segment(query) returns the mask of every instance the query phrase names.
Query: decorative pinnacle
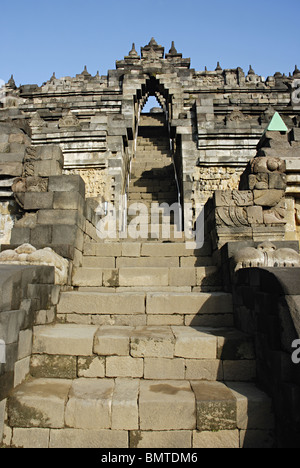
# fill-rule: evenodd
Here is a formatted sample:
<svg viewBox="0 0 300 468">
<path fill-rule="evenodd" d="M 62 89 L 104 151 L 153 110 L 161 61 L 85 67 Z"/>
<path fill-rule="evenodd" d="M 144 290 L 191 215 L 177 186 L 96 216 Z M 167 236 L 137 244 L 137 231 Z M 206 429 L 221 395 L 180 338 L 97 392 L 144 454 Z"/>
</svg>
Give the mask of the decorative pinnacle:
<svg viewBox="0 0 300 468">
<path fill-rule="evenodd" d="M 148 45 L 151 46 L 157 46 L 158 45 L 154 38 L 152 37 Z"/>
<path fill-rule="evenodd" d="M 297 75 L 300 74 L 300 70 L 298 69 L 297 65 L 295 65 L 295 69 L 293 73 L 293 75 Z"/>
<path fill-rule="evenodd" d="M 17 88 L 16 87 L 16 86 L 13 75 L 12 74 L 7 84 L 8 86 L 9 87 L 13 89 Z"/>
<path fill-rule="evenodd" d="M 138 53 L 137 52 L 135 47 L 135 43 L 133 43 L 132 46 L 132 48 L 130 52 L 129 51 L 129 56 L 132 57 L 139 57 Z"/>
<path fill-rule="evenodd" d="M 220 65 L 220 62 L 217 62 L 217 66 L 215 70 L 216 71 L 222 71 L 222 69 Z"/>
<path fill-rule="evenodd" d="M 169 54 L 173 55 L 177 55 L 178 53 L 175 47 L 175 43 L 176 42 L 172 41 L 171 48 L 169 51 Z"/>
<path fill-rule="evenodd" d="M 255 75 L 255 73 L 251 65 L 249 67 L 248 75 Z"/>
</svg>

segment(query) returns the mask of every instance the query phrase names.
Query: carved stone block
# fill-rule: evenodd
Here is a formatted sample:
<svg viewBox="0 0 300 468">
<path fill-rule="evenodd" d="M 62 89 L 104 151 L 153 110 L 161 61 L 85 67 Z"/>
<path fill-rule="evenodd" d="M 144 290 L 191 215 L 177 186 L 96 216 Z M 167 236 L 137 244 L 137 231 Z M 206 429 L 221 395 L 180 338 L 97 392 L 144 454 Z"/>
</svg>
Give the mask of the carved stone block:
<svg viewBox="0 0 300 468">
<path fill-rule="evenodd" d="M 263 211 L 262 207 L 260 206 L 251 206 L 247 207 L 247 212 L 248 220 L 249 224 L 261 224 L 264 222 Z"/>
<path fill-rule="evenodd" d="M 240 207 L 250 206 L 253 205 L 253 195 L 252 191 L 242 191 L 234 190 L 232 193 L 232 197 L 236 205 Z"/>
<path fill-rule="evenodd" d="M 282 190 L 269 189 L 271 190 L 255 190 L 253 191 L 254 199 L 254 204 L 260 206 L 269 207 L 273 207 L 277 205 L 284 196 L 285 192 Z"/>
</svg>

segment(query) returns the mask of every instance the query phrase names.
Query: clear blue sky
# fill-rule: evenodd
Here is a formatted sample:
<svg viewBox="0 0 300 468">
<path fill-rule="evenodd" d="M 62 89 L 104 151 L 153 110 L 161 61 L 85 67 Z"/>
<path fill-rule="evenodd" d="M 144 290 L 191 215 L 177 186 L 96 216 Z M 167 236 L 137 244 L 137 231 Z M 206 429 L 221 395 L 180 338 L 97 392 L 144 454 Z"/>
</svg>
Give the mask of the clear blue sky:
<svg viewBox="0 0 300 468">
<path fill-rule="evenodd" d="M 197 70 L 214 69 L 218 60 L 223 68 L 241 67 L 247 72 L 250 63 L 258 74 L 265 76 L 272 75 L 278 70 L 287 74 L 293 71 L 296 63 L 300 66 L 300 0 L 294 0 L 160 0 L 52 0 L 45 2 L 34 0 L 1 1 L 0 11 L 1 17 L 0 37 L 1 41 L 0 54 L 0 79 L 7 81 L 13 72 L 17 85 L 33 83 L 41 84 L 49 79 L 55 70 L 57 77 L 66 76 L 74 76 L 82 71 L 86 64 L 90 73 L 106 75 L 108 70 L 115 68 L 115 61 L 123 58 L 129 51 L 134 41 L 138 50 L 148 43 L 152 36 L 168 51 L 173 39 L 179 52 L 192 59 L 191 66 Z"/>
</svg>

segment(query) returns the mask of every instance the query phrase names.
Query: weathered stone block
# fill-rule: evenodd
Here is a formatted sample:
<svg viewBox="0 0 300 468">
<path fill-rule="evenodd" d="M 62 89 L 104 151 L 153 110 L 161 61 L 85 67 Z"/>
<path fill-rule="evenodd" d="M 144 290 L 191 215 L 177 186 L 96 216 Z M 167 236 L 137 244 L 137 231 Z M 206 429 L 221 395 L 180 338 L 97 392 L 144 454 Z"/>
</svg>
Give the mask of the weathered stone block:
<svg viewBox="0 0 300 468">
<path fill-rule="evenodd" d="M 213 449 L 220 448 L 222 449 L 227 448 L 227 449 L 238 448 L 240 447 L 239 442 L 239 430 L 221 430 L 215 432 L 207 431 L 203 431 L 199 432 L 194 430 L 193 437 L 193 448 L 203 448 L 207 449 L 209 448 Z"/>
<path fill-rule="evenodd" d="M 283 174 L 275 172 L 276 173 L 270 173 L 269 176 L 269 189 L 285 190 L 286 188 L 287 182 L 287 178 L 286 174 Z"/>
<path fill-rule="evenodd" d="M 50 448 L 114 448 L 118 449 L 123 448 L 128 448 L 128 431 L 104 430 L 69 429 L 63 429 L 57 430 L 53 429 L 50 433 Z"/>
<path fill-rule="evenodd" d="M 27 427 L 60 428 L 64 427 L 64 418 L 65 406 L 68 397 L 71 381 L 60 379 L 38 379 L 23 383 L 14 393 L 9 399 L 8 412 L 11 427 Z"/>
<path fill-rule="evenodd" d="M 197 415 L 197 429 L 201 431 L 214 431 L 236 429 L 237 425 L 237 407 L 236 400 L 232 392 L 223 384 L 219 382 L 192 382 L 192 387 L 196 397 Z"/>
<path fill-rule="evenodd" d="M 61 174 L 62 172 L 62 165 L 59 161 L 51 160 L 47 160 L 43 161 L 35 161 L 34 164 L 34 175 L 38 177 L 43 177 L 56 176 Z"/>
<path fill-rule="evenodd" d="M 195 396 L 191 389 L 189 382 L 179 381 L 141 381 L 140 386 L 140 429 L 156 431 L 163 430 L 188 430 L 195 429 L 196 425 L 195 400 Z"/>
<path fill-rule="evenodd" d="M 33 210 L 48 209 L 52 209 L 53 205 L 53 193 L 51 192 L 45 192 L 41 193 L 35 192 L 27 192 L 26 194 L 25 192 L 24 203 L 24 209 L 28 211 Z"/>
<path fill-rule="evenodd" d="M 30 243 L 30 230 L 29 228 L 14 226 L 11 233 L 11 244 L 20 245 L 26 243 Z"/>
<path fill-rule="evenodd" d="M 272 400 L 263 392 L 257 388 L 255 384 L 238 382 L 235 383 L 231 382 L 229 386 L 237 400 L 237 421 L 239 429 L 274 429 L 274 416 L 272 408 Z"/>
<path fill-rule="evenodd" d="M 100 287 L 102 286 L 103 278 L 103 272 L 101 269 L 97 268 L 79 268 L 77 269 L 73 269 L 72 278 L 72 282 L 73 286 L 78 286 L 85 287 L 83 286 L 91 287 L 95 287 L 99 286 Z"/>
<path fill-rule="evenodd" d="M 30 368 L 30 372 L 33 377 L 38 378 L 51 378 L 74 379 L 77 377 L 76 364 L 76 357 L 72 356 L 48 355 L 32 355 L 31 359 Z"/>
<path fill-rule="evenodd" d="M 151 447 L 160 448 L 171 448 L 175 449 L 179 447 L 182 448 L 191 448 L 192 431 L 154 431 L 156 432 L 148 431 L 131 431 L 130 434 L 130 448 L 147 448 Z"/>
<path fill-rule="evenodd" d="M 0 164 L 0 175 L 2 176 L 7 175 L 17 177 L 21 177 L 23 172 L 23 164 L 20 162 L 7 162 Z"/>
<path fill-rule="evenodd" d="M 64 210 L 77 210 L 82 214 L 84 210 L 84 199 L 80 193 L 68 192 L 54 192 L 53 203 L 53 209 Z"/>
<path fill-rule="evenodd" d="M 114 386 L 114 381 L 105 379 L 81 379 L 74 380 L 71 387 L 65 413 L 65 421 L 67 426 L 80 429 L 107 429 L 111 428 L 111 409 Z"/>
<path fill-rule="evenodd" d="M 129 356 L 130 347 L 129 346 L 130 340 L 130 336 L 134 329 L 133 327 L 107 326 L 102 326 L 97 332 L 95 336 L 94 345 L 94 353 L 104 356 L 110 356 L 114 355 L 121 356 Z"/>
<path fill-rule="evenodd" d="M 18 448 L 30 449 L 34 448 L 41 449 L 45 449 L 49 447 L 50 429 L 34 428 L 15 428 L 13 432 L 12 442 L 12 446 Z"/>
<path fill-rule="evenodd" d="M 97 326 L 90 326 L 66 324 L 58 324 L 51 326 L 39 326 L 34 328 L 33 353 L 38 354 L 44 353 L 52 355 L 57 355 L 59 354 L 73 356 L 84 356 L 93 354 L 93 344 L 94 336 L 97 330 Z"/>
<path fill-rule="evenodd" d="M 284 191 L 282 190 L 270 189 L 268 190 L 255 190 L 253 191 L 254 197 L 254 204 L 260 206 L 269 207 L 275 207 L 284 196 Z"/>
<path fill-rule="evenodd" d="M 185 360 L 175 358 L 171 359 L 161 358 L 154 358 L 146 357 L 144 360 L 144 378 L 151 380 L 183 380 L 185 377 Z"/>
<path fill-rule="evenodd" d="M 24 179 L 20 179 L 23 180 L 26 184 L 26 190 L 24 191 L 31 192 L 47 192 L 48 188 L 48 178 L 44 177 L 37 177 L 29 176 L 31 177 L 27 177 Z"/>
<path fill-rule="evenodd" d="M 14 387 L 15 387 L 21 384 L 26 378 L 29 374 L 30 366 L 30 357 L 26 357 L 22 359 L 17 361 L 14 366 Z"/>
<path fill-rule="evenodd" d="M 174 350 L 175 340 L 170 328 L 168 327 L 137 327 L 131 335 L 130 350 L 131 357 L 157 357 L 172 358 L 174 355 Z"/>
<path fill-rule="evenodd" d="M 57 145 L 45 145 L 41 146 L 36 147 L 36 153 L 37 159 L 42 160 L 50 160 L 59 161 L 62 166 L 63 166 L 64 161 L 63 154 L 61 148 Z"/>
<path fill-rule="evenodd" d="M 55 192 L 79 192 L 84 199 L 85 195 L 85 184 L 82 178 L 78 175 L 62 175 L 60 176 L 51 176 L 49 179 L 49 190 Z"/>
<path fill-rule="evenodd" d="M 72 313 L 89 314 L 101 314 L 108 315 L 112 314 L 125 315 L 145 314 L 145 295 L 142 293 L 117 293 L 113 294 L 109 293 L 104 293 L 66 292 L 61 295 L 61 299 L 58 305 L 58 313 L 64 313 L 68 314 Z"/>
<path fill-rule="evenodd" d="M 62 225 L 54 225 L 52 231 L 52 242 L 54 245 L 67 244 L 71 245 L 81 251 L 83 247 L 83 234 L 81 230 L 76 226 L 69 225 L 65 225 L 61 224 Z M 65 252 L 61 252 L 62 255 L 66 256 Z"/>
<path fill-rule="evenodd" d="M 188 380 L 197 380 L 218 381 L 223 380 L 223 366 L 221 361 L 216 359 L 185 359 L 185 378 Z"/>
<path fill-rule="evenodd" d="M 139 427 L 138 400 L 139 392 L 139 380 L 120 379 L 116 379 L 112 405 L 112 429 L 117 430 L 137 430 Z"/>
<path fill-rule="evenodd" d="M 180 327 L 172 327 L 176 340 L 174 355 L 178 357 L 188 358 L 195 359 L 215 359 L 217 352 L 217 341 L 216 337 L 207 333 L 202 332 L 200 328 Z"/>
<path fill-rule="evenodd" d="M 41 246 L 49 244 L 51 244 L 52 240 L 52 228 L 51 224 L 50 226 L 44 225 L 46 226 L 37 226 L 32 229 L 31 228 L 30 237 L 30 243 L 33 245 L 37 245 Z"/>
<path fill-rule="evenodd" d="M 220 293 L 193 293 L 192 295 L 189 293 L 147 293 L 147 314 L 154 314 L 152 315 L 161 314 L 190 314 L 194 315 L 201 314 L 215 314 L 232 313 L 232 298 L 230 294 Z"/>
<path fill-rule="evenodd" d="M 21 359 L 27 357 L 31 355 L 32 347 L 32 330 L 28 329 L 29 330 L 21 330 L 19 334 L 18 345 L 18 359 Z"/>
<path fill-rule="evenodd" d="M 101 378 L 105 377 L 105 358 L 99 357 L 87 356 L 89 357 L 82 357 L 78 358 L 78 377 L 93 378 Z"/>
<path fill-rule="evenodd" d="M 75 210 L 54 210 L 41 209 L 38 213 L 37 221 L 39 224 L 66 225 L 72 225 L 72 226 L 76 225 L 84 229 L 83 222 L 83 217 Z"/>
<path fill-rule="evenodd" d="M 110 356 L 112 357 L 107 357 L 106 362 L 106 377 L 124 377 L 139 378 L 143 377 L 144 370 L 143 359 L 139 358 L 134 358 L 130 356 Z"/>
<path fill-rule="evenodd" d="M 247 215 L 249 224 L 263 224 L 263 211 L 261 206 L 251 206 L 247 208 Z"/>
</svg>

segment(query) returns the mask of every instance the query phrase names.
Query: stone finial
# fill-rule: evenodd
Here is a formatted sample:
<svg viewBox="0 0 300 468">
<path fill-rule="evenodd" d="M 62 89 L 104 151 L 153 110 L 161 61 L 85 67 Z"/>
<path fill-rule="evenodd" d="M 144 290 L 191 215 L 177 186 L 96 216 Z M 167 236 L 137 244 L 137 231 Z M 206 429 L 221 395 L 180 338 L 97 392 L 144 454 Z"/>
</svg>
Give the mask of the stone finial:
<svg viewBox="0 0 300 468">
<path fill-rule="evenodd" d="M 132 48 L 130 52 L 129 53 L 129 57 L 134 58 L 139 58 L 139 56 L 137 52 L 135 47 L 135 43 L 133 43 L 132 46 Z"/>
<path fill-rule="evenodd" d="M 175 47 L 175 45 L 174 41 L 172 41 L 171 48 L 169 51 L 169 54 L 176 54 L 178 53 Z"/>
<path fill-rule="evenodd" d="M 249 67 L 248 75 L 255 75 L 255 71 L 253 69 L 251 65 Z"/>
<path fill-rule="evenodd" d="M 152 37 L 148 45 L 152 47 L 155 46 L 157 46 L 158 45 L 154 38 Z"/>
<path fill-rule="evenodd" d="M 53 72 L 53 74 L 50 79 L 50 81 L 54 81 L 56 78 L 55 72 Z"/>
<path fill-rule="evenodd" d="M 87 71 L 87 67 L 85 64 L 83 72 L 81 74 L 82 76 L 89 77 L 91 76 L 89 72 Z"/>
<path fill-rule="evenodd" d="M 295 65 L 295 69 L 293 73 L 293 76 L 298 75 L 300 75 L 300 71 L 297 66 L 298 65 Z"/>
<path fill-rule="evenodd" d="M 220 62 L 217 62 L 217 66 L 215 70 L 216 71 L 222 71 L 222 67 L 220 66 Z"/>
<path fill-rule="evenodd" d="M 170 59 L 177 58 L 182 58 L 182 54 L 178 53 L 176 47 L 175 49 L 175 45 L 174 41 L 172 41 L 171 48 L 172 49 L 170 49 L 168 54 L 166 54 L 166 58 L 172 58 Z"/>
<path fill-rule="evenodd" d="M 13 89 L 17 88 L 16 87 L 16 86 L 13 75 L 11 75 L 11 77 L 8 82 L 7 84 L 8 86 L 9 87 Z"/>
</svg>

